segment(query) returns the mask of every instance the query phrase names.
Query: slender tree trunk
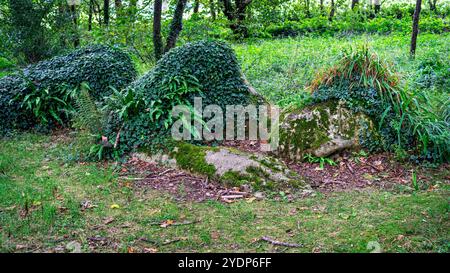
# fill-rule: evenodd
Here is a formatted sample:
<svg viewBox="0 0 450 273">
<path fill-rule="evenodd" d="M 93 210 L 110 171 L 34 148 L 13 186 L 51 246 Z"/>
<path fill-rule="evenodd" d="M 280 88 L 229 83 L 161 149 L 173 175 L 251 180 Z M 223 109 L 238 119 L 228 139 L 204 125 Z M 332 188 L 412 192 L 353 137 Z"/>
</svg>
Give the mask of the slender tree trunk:
<svg viewBox="0 0 450 273">
<path fill-rule="evenodd" d="M 319 5 L 321 14 L 323 15 L 324 9 L 324 4 L 323 0 L 320 0 L 320 4 Z"/>
<path fill-rule="evenodd" d="M 381 8 L 381 1 L 379 0 L 374 0 L 374 10 L 376 14 L 380 12 Z"/>
<path fill-rule="evenodd" d="M 123 7 L 122 0 L 115 0 L 114 2 L 115 6 L 116 16 L 116 20 L 121 18 L 122 17 L 122 13 Z"/>
<path fill-rule="evenodd" d="M 98 0 L 92 0 L 93 4 L 93 10 L 94 16 L 97 15 L 97 20 L 99 24 L 100 28 L 101 27 L 103 22 L 102 15 L 102 10 L 100 4 L 96 1 Z"/>
<path fill-rule="evenodd" d="M 58 5 L 58 18 L 59 16 L 57 23 L 58 30 L 62 32 L 63 27 L 64 29 L 66 14 L 66 3 L 62 2 L 61 4 L 61 1 Z M 59 38 L 61 47 L 65 48 L 66 46 L 66 42 L 65 35 L 60 35 Z M 11 4 L 8 5 L 11 7 Z"/>
<path fill-rule="evenodd" d="M 240 35 L 244 37 L 248 37 L 248 29 L 242 24 L 245 19 L 246 15 L 246 9 L 249 4 L 251 4 L 252 0 L 235 0 L 235 5 L 233 6 L 230 0 L 222 0 L 223 6 L 223 12 L 226 17 L 230 23 L 230 27 L 234 33 Z"/>
<path fill-rule="evenodd" d="M 209 0 L 210 10 L 211 18 L 214 22 L 216 19 L 216 8 L 214 0 Z"/>
<path fill-rule="evenodd" d="M 184 11 L 187 3 L 187 0 L 178 0 L 176 6 L 173 18 L 171 23 L 169 35 L 167 39 L 165 50 L 165 52 L 167 52 L 174 47 L 175 47 L 179 34 L 181 31 L 183 26 L 182 24 Z"/>
<path fill-rule="evenodd" d="M 128 11 L 128 15 L 129 17 L 131 22 L 134 22 L 136 18 L 137 8 L 137 0 L 130 0 L 129 3 Z"/>
<path fill-rule="evenodd" d="M 309 18 L 310 16 L 310 0 L 305 0 L 305 9 L 306 17 Z"/>
<path fill-rule="evenodd" d="M 333 19 L 335 12 L 335 5 L 334 0 L 331 0 L 331 6 L 330 11 L 329 18 L 328 18 L 330 22 L 334 20 Z"/>
<path fill-rule="evenodd" d="M 419 21 L 421 9 L 422 0 L 416 0 L 416 6 L 413 18 L 412 36 L 411 40 L 410 55 L 413 59 L 415 57 L 416 49 L 416 45 L 419 28 Z"/>
<path fill-rule="evenodd" d="M 92 27 L 93 13 L 93 8 L 94 10 L 93 4 L 93 0 L 89 0 L 89 5 L 88 22 L 88 31 L 92 31 Z"/>
<path fill-rule="evenodd" d="M 107 27 L 109 24 L 109 14 L 110 16 L 109 9 L 109 4 L 110 4 L 109 0 L 104 0 L 104 5 L 103 9 L 104 15 L 104 23 Z"/>
<path fill-rule="evenodd" d="M 155 56 L 156 60 L 159 60 L 163 54 L 164 51 L 162 38 L 161 31 L 161 27 L 162 5 L 162 0 L 155 0 L 154 2 L 154 6 L 153 27 L 153 40 Z"/>
<path fill-rule="evenodd" d="M 75 5 L 71 5 L 70 7 L 70 11 L 72 19 L 73 25 L 73 31 L 74 29 L 72 36 L 73 44 L 75 48 L 79 47 L 80 43 L 80 40 L 78 30 L 78 24 L 76 7 Z"/>
<path fill-rule="evenodd" d="M 428 4 L 429 4 L 430 11 L 436 11 L 436 6 L 437 0 L 428 0 Z"/>
<path fill-rule="evenodd" d="M 194 4 L 194 8 L 193 13 L 195 14 L 199 13 L 200 5 L 200 0 L 195 0 Z"/>
</svg>

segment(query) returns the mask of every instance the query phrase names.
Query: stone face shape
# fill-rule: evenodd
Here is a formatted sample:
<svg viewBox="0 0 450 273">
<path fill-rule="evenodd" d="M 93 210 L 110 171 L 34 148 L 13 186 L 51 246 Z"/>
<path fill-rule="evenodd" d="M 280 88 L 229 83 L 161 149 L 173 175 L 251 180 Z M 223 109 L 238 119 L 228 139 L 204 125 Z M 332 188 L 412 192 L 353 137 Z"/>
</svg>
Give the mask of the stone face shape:
<svg viewBox="0 0 450 273">
<path fill-rule="evenodd" d="M 325 157 L 340 151 L 348 149 L 361 149 L 360 138 L 361 133 L 366 130 L 374 130 L 373 122 L 365 115 L 361 113 L 355 113 L 345 107 L 343 102 L 335 101 L 328 101 L 326 102 L 317 104 L 301 109 L 294 110 L 283 114 L 281 118 L 280 131 L 280 144 L 278 149 L 278 153 L 281 157 L 293 160 L 302 160 L 305 154 L 311 154 L 317 157 Z"/>
<path fill-rule="evenodd" d="M 310 186 L 305 178 L 292 171 L 281 161 L 271 156 L 260 154 L 251 154 L 230 148 L 220 147 L 195 146 L 187 143 L 180 143 L 170 155 L 147 156 L 140 154 L 134 155 L 142 160 L 149 162 L 168 165 L 172 167 L 175 165 L 178 168 L 194 173 L 207 176 L 212 179 L 219 181 L 227 186 L 249 186 L 253 191 L 270 190 L 311 190 Z"/>
</svg>

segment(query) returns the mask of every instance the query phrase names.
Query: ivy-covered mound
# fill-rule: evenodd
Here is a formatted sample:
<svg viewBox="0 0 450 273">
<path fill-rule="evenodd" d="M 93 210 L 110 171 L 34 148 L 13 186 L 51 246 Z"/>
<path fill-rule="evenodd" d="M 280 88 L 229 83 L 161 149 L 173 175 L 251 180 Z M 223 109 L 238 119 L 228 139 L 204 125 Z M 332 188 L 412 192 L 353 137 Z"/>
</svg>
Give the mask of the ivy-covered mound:
<svg viewBox="0 0 450 273">
<path fill-rule="evenodd" d="M 225 43 L 217 41 L 198 41 L 173 49 L 162 57 L 154 69 L 130 85 L 126 92 L 112 97 L 110 105 L 115 115 L 110 116 L 108 132 L 109 139 L 114 139 L 118 131 L 122 128 L 120 139 L 121 149 L 132 149 L 138 147 L 153 147 L 164 141 L 170 132 L 170 126 L 173 121 L 169 115 L 175 105 L 193 105 L 193 97 L 202 97 L 203 107 L 210 104 L 215 104 L 221 106 L 225 114 L 225 105 L 247 105 L 258 100 L 258 96 L 251 92 L 244 79 L 234 51 Z M 128 105 L 125 109 L 122 105 Z"/>
<path fill-rule="evenodd" d="M 0 118 L 3 122 L 0 126 L 0 132 L 6 130 L 15 128 L 20 129 L 26 129 L 31 125 L 33 117 L 22 108 L 20 108 L 21 100 L 33 92 L 37 98 L 44 92 L 48 92 L 48 96 L 52 96 L 62 99 L 63 94 L 78 87 L 80 83 L 85 82 L 89 85 L 92 97 L 96 100 L 101 100 L 112 93 L 111 87 L 118 89 L 124 88 L 136 78 L 137 72 L 129 55 L 118 49 L 100 45 L 94 45 L 77 50 L 69 54 L 52 58 L 29 66 L 19 73 L 9 76 L 4 77 L 0 79 Z M 16 101 L 11 100 L 17 97 Z"/>
<path fill-rule="evenodd" d="M 344 51 L 339 62 L 331 68 L 324 71 L 315 78 L 310 87 L 313 92 L 313 106 L 327 102 L 342 103 L 356 115 L 363 114 L 373 122 L 374 126 L 370 126 L 370 123 L 361 124 L 357 139 L 360 145 L 372 152 L 378 149 L 393 150 L 408 150 L 425 158 L 433 160 L 443 160 L 448 159 L 450 139 L 448 119 L 434 112 L 423 94 L 411 94 L 400 85 L 399 78 L 396 73 L 392 72 L 391 66 L 381 59 L 365 45 L 356 50 Z M 329 136 L 323 136 L 323 143 L 315 143 L 315 145 L 327 143 Z M 279 138 L 283 140 L 283 128 Z"/>
</svg>

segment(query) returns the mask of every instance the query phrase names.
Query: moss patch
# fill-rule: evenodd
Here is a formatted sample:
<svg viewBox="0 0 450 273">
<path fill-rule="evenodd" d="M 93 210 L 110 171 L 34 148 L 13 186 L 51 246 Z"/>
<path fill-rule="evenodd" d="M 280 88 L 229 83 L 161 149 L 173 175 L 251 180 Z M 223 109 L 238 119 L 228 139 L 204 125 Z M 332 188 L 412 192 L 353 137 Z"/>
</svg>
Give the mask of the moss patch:
<svg viewBox="0 0 450 273">
<path fill-rule="evenodd" d="M 178 144 L 173 153 L 173 157 L 177 160 L 177 165 L 183 169 L 188 170 L 192 172 L 201 174 L 206 175 L 211 178 L 216 174 L 216 168 L 212 165 L 207 163 L 205 159 L 207 148 L 201 147 L 186 143 Z"/>
<path fill-rule="evenodd" d="M 304 189 L 309 187 L 305 180 L 296 173 L 291 171 L 280 161 L 275 158 L 258 154 L 250 154 L 240 151 L 235 152 L 234 149 L 222 148 L 214 148 L 202 146 L 197 146 L 187 143 L 179 143 L 171 155 L 176 161 L 177 166 L 185 170 L 204 175 L 217 180 L 227 186 L 238 187 L 244 185 L 248 185 L 254 190 L 274 190 L 297 189 Z"/>
</svg>

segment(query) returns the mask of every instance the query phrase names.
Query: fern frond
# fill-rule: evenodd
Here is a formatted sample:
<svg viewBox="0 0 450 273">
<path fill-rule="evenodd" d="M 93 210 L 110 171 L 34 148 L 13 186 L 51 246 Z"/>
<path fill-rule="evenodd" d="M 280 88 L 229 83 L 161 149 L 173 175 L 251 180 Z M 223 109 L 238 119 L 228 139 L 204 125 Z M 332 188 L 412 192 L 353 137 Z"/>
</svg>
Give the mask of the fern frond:
<svg viewBox="0 0 450 273">
<path fill-rule="evenodd" d="M 93 134 L 98 134 L 102 130 L 102 126 L 104 118 L 104 116 L 100 110 L 91 96 L 87 84 L 81 84 L 80 91 L 77 96 L 75 100 L 76 113 L 75 114 L 75 121 L 74 125 L 80 129 L 88 131 Z"/>
</svg>

